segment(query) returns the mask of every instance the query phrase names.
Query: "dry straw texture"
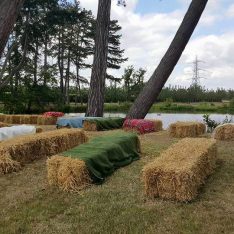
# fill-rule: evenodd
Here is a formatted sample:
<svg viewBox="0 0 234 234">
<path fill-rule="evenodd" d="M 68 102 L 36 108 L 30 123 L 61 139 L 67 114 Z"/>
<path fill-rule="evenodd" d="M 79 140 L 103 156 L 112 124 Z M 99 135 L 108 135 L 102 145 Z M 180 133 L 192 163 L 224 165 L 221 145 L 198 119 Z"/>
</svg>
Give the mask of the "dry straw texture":
<svg viewBox="0 0 234 234">
<path fill-rule="evenodd" d="M 3 174 L 5 174 L 18 171 L 22 168 L 21 167 L 20 163 L 16 162 L 17 161 L 12 160 L 11 156 L 7 153 L 3 154 L 1 154 L 0 157 L 0 175 Z"/>
<path fill-rule="evenodd" d="M 214 131 L 213 135 L 215 139 L 220 140 L 234 140 L 234 123 L 230 123 L 228 124 L 224 124 L 217 127 Z"/>
<path fill-rule="evenodd" d="M 83 125 L 83 129 L 86 131 L 97 131 L 97 124 L 93 122 L 85 120 L 84 119 Z"/>
<path fill-rule="evenodd" d="M 44 130 L 40 127 L 37 127 L 36 129 L 36 133 L 42 133 L 43 131 Z"/>
<path fill-rule="evenodd" d="M 195 198 L 198 192 L 199 187 L 203 184 L 206 177 L 212 173 L 215 167 L 216 157 L 217 152 L 216 145 L 216 141 L 212 139 L 198 138 L 185 138 L 172 146 L 161 154 L 155 161 L 147 165 L 143 169 L 143 177 L 146 195 L 150 197 L 160 197 L 164 199 L 170 199 L 180 201 L 189 201 Z"/>
<path fill-rule="evenodd" d="M 102 183 L 105 177 L 109 176 L 118 168 L 129 164 L 133 161 L 139 159 L 139 154 L 141 150 L 139 138 L 132 134 L 127 135 L 122 133 L 117 133 L 112 135 L 104 136 L 92 139 L 88 144 L 84 144 L 69 151 L 53 156 L 47 160 L 47 175 L 49 184 L 58 187 L 63 190 L 68 191 L 80 191 L 94 183 Z M 127 141 L 130 144 L 126 144 Z"/>
<path fill-rule="evenodd" d="M 186 137 L 195 137 L 204 134 L 206 130 L 206 128 L 205 124 L 197 122 L 178 122 L 171 124 L 169 127 L 169 132 L 171 137 L 177 137 L 181 138 Z"/>
<path fill-rule="evenodd" d="M 92 182 L 87 168 L 84 161 L 77 159 L 56 155 L 48 159 L 47 162 L 48 181 L 50 185 L 58 186 L 61 189 L 65 191 L 79 191 L 90 185 Z"/>
<path fill-rule="evenodd" d="M 161 120 L 150 119 L 150 121 L 154 123 L 155 132 L 162 131 L 163 127 L 163 124 Z"/>
<path fill-rule="evenodd" d="M 0 157 L 1 171 L 7 174 L 7 170 L 10 171 L 10 169 L 2 169 L 5 168 L 9 168 L 9 163 L 5 162 L 6 158 L 18 162 L 22 164 L 26 163 L 31 162 L 36 159 L 51 156 L 56 154 L 62 152 L 86 142 L 88 140 L 85 134 L 82 130 L 72 129 L 63 129 L 59 130 L 51 131 L 38 134 L 30 135 L 26 136 L 18 137 L 0 143 L 0 151 L 1 159 Z"/>
<path fill-rule="evenodd" d="M 38 116 L 37 120 L 37 124 L 40 125 L 55 125 L 57 121 L 57 117 L 52 117 Z"/>
<path fill-rule="evenodd" d="M 30 124 L 47 125 L 55 125 L 57 120 L 57 117 L 47 117 L 40 115 L 0 115 L 0 122 L 2 122 L 12 124 Z"/>
</svg>

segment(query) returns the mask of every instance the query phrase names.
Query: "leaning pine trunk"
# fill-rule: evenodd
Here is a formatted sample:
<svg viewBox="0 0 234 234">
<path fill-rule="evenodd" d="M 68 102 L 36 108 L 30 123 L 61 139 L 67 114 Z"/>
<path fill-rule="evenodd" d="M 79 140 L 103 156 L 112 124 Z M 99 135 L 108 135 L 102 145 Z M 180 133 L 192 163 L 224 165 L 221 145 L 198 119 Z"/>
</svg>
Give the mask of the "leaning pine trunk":
<svg viewBox="0 0 234 234">
<path fill-rule="evenodd" d="M 88 106 L 86 114 L 88 116 L 94 116 L 99 117 L 103 116 L 104 99 L 105 83 L 107 64 L 108 44 L 109 30 L 110 18 L 111 4 L 111 0 L 99 0 L 98 12 L 97 17 L 95 41 L 95 47 L 93 65 L 91 77 L 90 87 L 88 101 Z"/>
<path fill-rule="evenodd" d="M 18 13 L 21 8 L 23 4 L 24 0 L 0 0 L 0 59 L 6 45 L 7 41 L 18 15 Z"/>
<path fill-rule="evenodd" d="M 146 85 L 135 101 L 128 114 L 127 115 L 128 118 L 135 118 L 139 119 L 144 118 L 155 101 L 159 95 L 164 85 L 168 79 L 174 68 L 181 56 L 181 55 L 185 48 L 193 32 L 196 27 L 208 1 L 209 0 L 192 0 L 192 2 L 171 44 L 163 58 Z"/>
</svg>

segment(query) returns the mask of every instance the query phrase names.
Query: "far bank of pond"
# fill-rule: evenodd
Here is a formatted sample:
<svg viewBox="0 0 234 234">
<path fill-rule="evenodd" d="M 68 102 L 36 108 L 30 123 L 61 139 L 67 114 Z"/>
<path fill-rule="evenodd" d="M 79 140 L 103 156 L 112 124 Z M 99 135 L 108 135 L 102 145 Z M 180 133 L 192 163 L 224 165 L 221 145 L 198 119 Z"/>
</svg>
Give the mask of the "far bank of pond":
<svg viewBox="0 0 234 234">
<path fill-rule="evenodd" d="M 165 102 L 161 102 L 153 105 L 149 112 L 150 113 L 198 113 L 202 114 L 207 113 L 233 114 L 234 114 L 234 103 L 233 106 L 229 103 L 214 102 L 210 103 L 205 102 L 195 103 L 183 103 Z M 124 102 L 126 103 L 105 103 L 104 106 L 104 111 L 106 112 L 127 113 L 130 108 L 132 104 L 133 103 Z M 86 104 L 80 105 L 71 104 L 70 106 L 66 106 L 64 110 L 60 110 L 66 113 L 78 113 L 85 112 L 86 110 Z"/>
</svg>

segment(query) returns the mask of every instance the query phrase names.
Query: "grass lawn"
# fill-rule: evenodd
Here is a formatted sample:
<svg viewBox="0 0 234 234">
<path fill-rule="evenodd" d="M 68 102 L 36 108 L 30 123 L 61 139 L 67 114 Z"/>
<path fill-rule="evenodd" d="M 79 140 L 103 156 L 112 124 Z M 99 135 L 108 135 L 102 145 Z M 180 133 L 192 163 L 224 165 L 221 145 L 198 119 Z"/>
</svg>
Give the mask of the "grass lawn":
<svg viewBox="0 0 234 234">
<path fill-rule="evenodd" d="M 141 179 L 141 170 L 144 165 L 158 156 L 160 152 L 172 144 L 175 140 L 171 139 L 166 132 L 160 132 L 140 136 L 143 148 L 142 159 L 134 163 L 117 171 L 110 177 L 106 181 L 103 185 L 96 186 L 94 185 L 80 194 L 63 192 L 55 188 L 47 186 L 46 175 L 45 159 L 26 165 L 22 171 L 0 177 L 0 233 L 8 234 L 11 233 L 89 233 L 193 233 L 215 234 L 226 233 L 234 233 L 234 141 L 218 142 L 218 159 L 217 168 L 214 174 L 209 177 L 196 200 L 190 203 L 178 203 L 170 201 L 164 201 L 160 199 L 150 200 L 145 197 L 143 191 L 143 185 Z M 105 133 L 97 133 L 88 133 L 91 137 Z"/>
</svg>

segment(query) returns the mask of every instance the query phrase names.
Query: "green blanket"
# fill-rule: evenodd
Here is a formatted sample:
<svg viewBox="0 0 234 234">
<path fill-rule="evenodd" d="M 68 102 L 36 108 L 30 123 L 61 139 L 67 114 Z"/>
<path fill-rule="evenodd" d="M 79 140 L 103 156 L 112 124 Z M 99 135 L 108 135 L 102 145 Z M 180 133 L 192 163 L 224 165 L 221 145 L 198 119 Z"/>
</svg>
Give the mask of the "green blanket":
<svg viewBox="0 0 234 234">
<path fill-rule="evenodd" d="M 76 158 L 85 161 L 87 167 L 90 173 L 92 179 L 94 183 L 102 183 L 106 177 L 110 175 L 118 168 L 128 165 L 134 161 L 139 159 L 139 144 L 137 135 L 132 133 L 119 132 L 114 134 L 109 134 L 105 136 L 98 137 L 91 140 L 87 143 L 81 145 L 63 153 L 62 154 L 63 156 L 67 156 L 72 158 Z"/>
<path fill-rule="evenodd" d="M 106 130 L 117 129 L 122 128 L 123 124 L 125 119 L 123 118 L 115 117 L 117 118 L 103 118 L 91 119 L 85 120 L 92 123 L 95 123 L 97 127 L 98 132 L 99 131 Z"/>
</svg>

